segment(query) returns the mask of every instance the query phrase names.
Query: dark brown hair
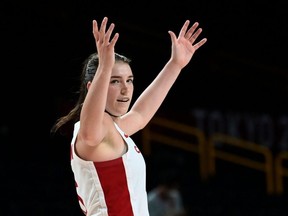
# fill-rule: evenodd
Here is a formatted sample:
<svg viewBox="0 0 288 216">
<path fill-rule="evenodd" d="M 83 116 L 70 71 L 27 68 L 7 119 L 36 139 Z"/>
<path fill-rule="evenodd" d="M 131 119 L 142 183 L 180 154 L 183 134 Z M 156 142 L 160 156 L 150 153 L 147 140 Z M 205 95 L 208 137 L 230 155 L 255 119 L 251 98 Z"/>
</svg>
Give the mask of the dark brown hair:
<svg viewBox="0 0 288 216">
<path fill-rule="evenodd" d="M 98 54 L 96 53 L 92 53 L 83 63 L 83 67 L 80 79 L 81 79 L 79 94 L 79 98 L 74 107 L 68 114 L 59 118 L 56 122 L 51 129 L 51 133 L 54 133 L 61 127 L 65 124 L 73 120 L 75 124 L 75 122 L 79 121 L 82 107 L 82 105 L 87 94 L 87 82 L 92 81 L 97 69 L 99 62 Z M 115 61 L 122 61 L 126 63 L 130 64 L 131 60 L 128 58 L 124 56 L 117 53 L 115 53 Z"/>
</svg>

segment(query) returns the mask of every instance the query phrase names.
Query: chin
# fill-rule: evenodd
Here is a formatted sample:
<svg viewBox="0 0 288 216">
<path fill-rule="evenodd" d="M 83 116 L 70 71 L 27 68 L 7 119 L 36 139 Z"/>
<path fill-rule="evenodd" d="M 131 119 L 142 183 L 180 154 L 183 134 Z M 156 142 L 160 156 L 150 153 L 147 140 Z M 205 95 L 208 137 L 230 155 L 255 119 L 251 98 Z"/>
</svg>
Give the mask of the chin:
<svg viewBox="0 0 288 216">
<path fill-rule="evenodd" d="M 121 116 L 125 115 L 128 111 L 126 110 L 122 112 L 119 112 L 119 116 Z"/>
</svg>

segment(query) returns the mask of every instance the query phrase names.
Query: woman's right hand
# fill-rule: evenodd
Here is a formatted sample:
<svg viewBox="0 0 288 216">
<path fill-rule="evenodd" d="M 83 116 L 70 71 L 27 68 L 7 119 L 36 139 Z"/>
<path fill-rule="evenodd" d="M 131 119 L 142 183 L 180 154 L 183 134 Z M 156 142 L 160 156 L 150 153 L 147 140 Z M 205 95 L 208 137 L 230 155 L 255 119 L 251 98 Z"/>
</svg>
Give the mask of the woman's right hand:
<svg viewBox="0 0 288 216">
<path fill-rule="evenodd" d="M 119 37 L 119 33 L 115 33 L 115 35 L 111 38 L 115 25 L 114 23 L 111 23 L 108 29 L 109 30 L 106 30 L 108 19 L 107 17 L 104 17 L 101 24 L 100 29 L 98 28 L 98 24 L 96 20 L 93 20 L 93 33 L 96 44 L 96 47 L 99 59 L 99 67 L 104 67 L 102 66 L 109 67 L 113 68 L 115 61 L 115 50 L 114 52 L 115 45 Z"/>
</svg>

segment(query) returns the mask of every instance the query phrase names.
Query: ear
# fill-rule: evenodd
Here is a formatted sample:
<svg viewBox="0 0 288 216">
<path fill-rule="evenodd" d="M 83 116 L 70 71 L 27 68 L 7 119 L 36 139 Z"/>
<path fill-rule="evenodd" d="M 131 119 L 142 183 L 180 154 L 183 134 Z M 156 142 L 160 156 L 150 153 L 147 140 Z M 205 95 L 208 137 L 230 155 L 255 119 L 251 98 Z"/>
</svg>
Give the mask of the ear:
<svg viewBox="0 0 288 216">
<path fill-rule="evenodd" d="M 91 81 L 88 81 L 86 87 L 88 91 L 91 85 Z"/>
</svg>

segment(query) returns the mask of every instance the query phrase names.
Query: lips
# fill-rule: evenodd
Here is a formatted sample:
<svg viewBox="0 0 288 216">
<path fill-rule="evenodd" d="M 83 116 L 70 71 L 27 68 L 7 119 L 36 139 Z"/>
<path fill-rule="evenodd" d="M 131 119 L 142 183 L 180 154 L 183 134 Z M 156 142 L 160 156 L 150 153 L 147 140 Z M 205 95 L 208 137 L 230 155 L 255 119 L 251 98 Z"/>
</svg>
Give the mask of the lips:
<svg viewBox="0 0 288 216">
<path fill-rule="evenodd" d="M 123 99 L 119 99 L 116 101 L 121 102 L 128 102 L 129 100 L 129 98 L 121 98 Z"/>
</svg>

